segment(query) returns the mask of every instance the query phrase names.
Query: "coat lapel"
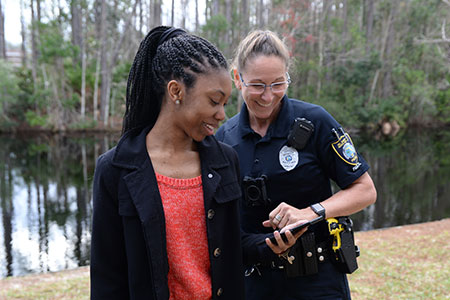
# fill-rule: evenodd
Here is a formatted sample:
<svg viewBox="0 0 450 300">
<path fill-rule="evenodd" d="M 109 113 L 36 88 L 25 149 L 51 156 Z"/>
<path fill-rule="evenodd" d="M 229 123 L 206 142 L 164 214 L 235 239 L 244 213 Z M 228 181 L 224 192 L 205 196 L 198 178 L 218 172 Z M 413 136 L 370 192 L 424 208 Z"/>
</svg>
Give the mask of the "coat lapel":
<svg viewBox="0 0 450 300">
<path fill-rule="evenodd" d="M 150 268 L 152 270 L 154 287 L 157 295 L 164 299 L 168 292 L 167 278 L 168 266 L 166 247 L 166 235 L 164 213 L 154 170 L 147 152 L 146 145 L 146 136 L 150 128 L 146 128 L 138 136 L 125 136 L 119 141 L 113 162 L 117 166 L 129 170 L 128 174 L 123 177 L 126 187 L 138 214 L 142 226 L 144 237 L 146 242 Z"/>
<path fill-rule="evenodd" d="M 166 234 L 164 214 L 162 203 L 154 171 L 149 159 L 143 167 L 130 173 L 124 177 L 125 182 L 137 211 L 142 225 L 144 237 L 146 241 L 150 267 L 153 274 L 154 284 L 156 295 L 168 295 L 167 277 L 168 271 L 168 266 L 166 244 Z"/>
<path fill-rule="evenodd" d="M 206 137 L 203 141 L 198 143 L 199 155 L 200 155 L 201 163 L 202 181 L 204 197 L 205 200 L 212 198 L 217 189 L 222 178 L 218 170 L 227 166 L 228 166 L 228 162 L 225 159 L 224 154 L 220 150 L 214 137 Z"/>
</svg>

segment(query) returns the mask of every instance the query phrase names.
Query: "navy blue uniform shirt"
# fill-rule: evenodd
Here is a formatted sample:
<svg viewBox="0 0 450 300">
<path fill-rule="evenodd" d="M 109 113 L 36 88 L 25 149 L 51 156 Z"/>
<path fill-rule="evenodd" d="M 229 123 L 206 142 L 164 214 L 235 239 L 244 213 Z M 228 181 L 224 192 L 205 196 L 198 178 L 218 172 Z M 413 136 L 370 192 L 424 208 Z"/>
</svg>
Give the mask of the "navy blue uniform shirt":
<svg viewBox="0 0 450 300">
<path fill-rule="evenodd" d="M 255 178 L 263 175 L 267 176 L 266 185 L 268 197 L 271 201 L 270 205 L 251 207 L 247 205 L 244 198 L 241 204 L 241 225 L 245 233 L 268 233 L 273 229 L 262 227 L 262 221 L 267 220 L 270 212 L 283 202 L 300 209 L 327 199 L 332 195 L 330 179 L 336 182 L 343 190 L 367 171 L 369 167 L 365 160 L 356 152 L 359 162 L 356 166 L 344 157 L 345 153 L 342 147 L 333 149 L 332 144 L 337 142 L 338 138 L 333 129 L 340 135 L 344 135 L 341 125 L 324 109 L 320 106 L 289 98 L 285 95 L 281 103 L 281 108 L 277 118 L 269 127 L 265 136 L 261 138 L 250 126 L 247 106 L 243 105 L 241 112 L 230 119 L 216 132 L 217 139 L 232 146 L 237 152 L 239 157 L 241 181 L 246 175 Z M 303 150 L 286 149 L 288 135 L 295 118 L 302 117 L 312 122 L 314 126 L 314 131 Z M 309 230 L 315 230 L 317 243 L 323 240 L 329 236 L 325 221 L 309 227 Z M 256 247 L 254 241 L 243 241 L 244 252 Z M 253 249 L 259 256 L 259 260 L 272 259 L 266 258 L 261 253 L 268 250 Z M 264 243 L 262 247 L 268 248 Z"/>
</svg>

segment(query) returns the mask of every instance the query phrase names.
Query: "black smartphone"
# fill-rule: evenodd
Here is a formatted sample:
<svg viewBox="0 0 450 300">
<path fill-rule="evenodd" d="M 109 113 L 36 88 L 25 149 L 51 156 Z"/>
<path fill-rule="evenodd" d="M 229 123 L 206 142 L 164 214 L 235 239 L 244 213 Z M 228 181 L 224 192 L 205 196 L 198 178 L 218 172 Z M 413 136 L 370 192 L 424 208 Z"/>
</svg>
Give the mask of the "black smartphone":
<svg viewBox="0 0 450 300">
<path fill-rule="evenodd" d="M 290 229 L 291 233 L 294 235 L 300 231 L 302 229 L 306 227 L 314 224 L 322 220 L 324 218 L 321 216 L 318 217 L 310 221 L 308 221 L 299 225 L 295 227 Z M 268 236 L 267 236 L 273 244 L 277 245 L 277 242 L 275 238 L 273 233 L 272 233 Z M 281 234 L 281 238 L 282 238 L 284 242 L 288 242 L 287 238 L 284 232 L 282 233 Z M 265 239 L 259 242 L 258 241 L 258 245 L 265 243 Z"/>
</svg>

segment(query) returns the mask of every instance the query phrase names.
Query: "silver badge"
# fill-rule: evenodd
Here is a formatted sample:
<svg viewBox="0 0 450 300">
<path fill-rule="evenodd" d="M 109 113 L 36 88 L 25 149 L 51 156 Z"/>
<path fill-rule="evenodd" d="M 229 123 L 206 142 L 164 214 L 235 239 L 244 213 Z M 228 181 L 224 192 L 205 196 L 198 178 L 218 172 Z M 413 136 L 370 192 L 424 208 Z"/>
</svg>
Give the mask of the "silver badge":
<svg viewBox="0 0 450 300">
<path fill-rule="evenodd" d="M 279 153 L 279 160 L 282 167 L 287 171 L 289 171 L 295 168 L 298 163 L 299 159 L 299 155 L 296 149 L 285 145 L 281 149 Z"/>
</svg>

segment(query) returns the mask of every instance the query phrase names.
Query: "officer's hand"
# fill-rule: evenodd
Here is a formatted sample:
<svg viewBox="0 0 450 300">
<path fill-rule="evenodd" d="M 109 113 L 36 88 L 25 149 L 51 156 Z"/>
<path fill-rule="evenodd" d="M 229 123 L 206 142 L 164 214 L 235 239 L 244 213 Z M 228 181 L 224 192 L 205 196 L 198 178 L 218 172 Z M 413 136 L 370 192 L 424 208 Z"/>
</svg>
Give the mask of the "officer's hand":
<svg viewBox="0 0 450 300">
<path fill-rule="evenodd" d="M 271 248 L 274 253 L 278 255 L 284 252 L 294 245 L 296 241 L 307 229 L 307 227 L 302 229 L 294 236 L 289 229 L 293 228 L 306 222 L 308 222 L 305 220 L 301 220 L 297 222 L 296 222 L 285 227 L 279 232 L 277 231 L 274 232 L 274 236 L 277 242 L 277 244 L 272 243 L 269 238 L 266 238 L 266 244 Z M 287 242 L 284 241 L 281 236 L 280 232 L 285 232 L 286 238 L 287 238 Z"/>
<path fill-rule="evenodd" d="M 283 202 L 282 201 L 275 209 L 269 213 L 269 219 L 263 222 L 263 226 L 267 227 L 271 227 L 274 229 L 279 228 L 279 229 L 283 228 L 287 225 L 292 224 L 300 220 L 304 219 L 308 219 L 308 216 L 304 215 L 301 210 Z"/>
</svg>

